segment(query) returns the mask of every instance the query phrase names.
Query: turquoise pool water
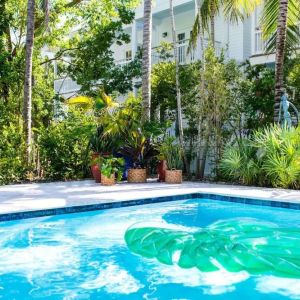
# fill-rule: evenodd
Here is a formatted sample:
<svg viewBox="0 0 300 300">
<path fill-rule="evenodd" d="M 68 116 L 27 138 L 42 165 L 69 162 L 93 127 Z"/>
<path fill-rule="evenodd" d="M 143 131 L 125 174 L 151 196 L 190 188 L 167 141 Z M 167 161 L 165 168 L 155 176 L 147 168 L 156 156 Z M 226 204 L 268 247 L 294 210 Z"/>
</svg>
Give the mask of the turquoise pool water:
<svg viewBox="0 0 300 300">
<path fill-rule="evenodd" d="M 273 273 L 250 275 L 247 271 L 229 272 L 225 269 L 212 272 L 201 272 L 198 268 L 183 269 L 176 264 L 168 265 L 160 262 L 154 258 L 146 258 L 131 251 L 125 243 L 124 236 L 128 228 L 144 226 L 150 222 L 159 227 L 166 227 L 186 232 L 196 231 L 223 220 L 253 224 L 260 222 L 281 228 L 300 229 L 300 211 L 240 204 L 211 200 L 192 200 L 160 203 L 92 212 L 56 216 L 0 223 L 0 299 L 152 299 L 177 299 L 256 300 L 300 299 L 300 279 L 275 276 Z"/>
</svg>

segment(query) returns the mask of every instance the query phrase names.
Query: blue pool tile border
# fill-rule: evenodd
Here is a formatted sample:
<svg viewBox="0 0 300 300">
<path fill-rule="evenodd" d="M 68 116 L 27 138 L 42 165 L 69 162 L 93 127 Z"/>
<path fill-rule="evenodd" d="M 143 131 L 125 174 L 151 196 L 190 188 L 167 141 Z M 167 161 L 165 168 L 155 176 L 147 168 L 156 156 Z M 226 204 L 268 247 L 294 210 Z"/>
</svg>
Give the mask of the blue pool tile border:
<svg viewBox="0 0 300 300">
<path fill-rule="evenodd" d="M 300 203 L 297 203 L 285 201 L 279 201 L 249 198 L 247 197 L 242 197 L 223 195 L 204 193 L 192 193 L 188 194 L 158 197 L 141 199 L 120 201 L 116 202 L 101 203 L 97 204 L 82 205 L 58 208 L 40 210 L 21 212 L 0 214 L 0 222 L 41 217 L 56 215 L 76 213 L 117 208 L 163 202 L 194 199 L 208 199 L 229 202 L 260 206 L 265 206 L 298 210 L 300 210 Z"/>
</svg>

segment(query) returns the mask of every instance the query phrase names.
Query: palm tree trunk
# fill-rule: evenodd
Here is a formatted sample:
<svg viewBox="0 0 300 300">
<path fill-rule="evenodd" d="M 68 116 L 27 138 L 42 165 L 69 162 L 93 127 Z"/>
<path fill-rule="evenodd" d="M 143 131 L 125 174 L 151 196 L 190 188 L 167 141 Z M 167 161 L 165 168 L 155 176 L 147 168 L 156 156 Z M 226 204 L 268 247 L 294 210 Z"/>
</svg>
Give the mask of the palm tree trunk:
<svg viewBox="0 0 300 300">
<path fill-rule="evenodd" d="M 178 52 L 177 44 L 176 29 L 175 24 L 175 20 L 173 4 L 173 0 L 170 0 L 170 14 L 172 26 L 172 35 L 173 41 L 174 55 L 176 71 L 175 73 L 176 79 L 176 89 L 177 111 L 178 125 L 179 137 L 180 145 L 182 149 L 183 157 L 186 171 L 189 175 L 189 165 L 185 154 L 184 147 L 184 141 L 183 124 L 182 115 L 181 94 L 180 88 L 179 73 Z"/>
<path fill-rule="evenodd" d="M 142 69 L 142 86 L 143 108 L 143 121 L 149 121 L 151 116 L 150 117 L 151 111 L 151 55 L 152 33 L 152 0 L 144 0 L 144 15 L 143 38 L 143 46 Z"/>
<path fill-rule="evenodd" d="M 276 122 L 278 121 L 279 113 L 280 100 L 281 96 L 281 91 L 283 87 L 284 81 L 284 60 L 286 40 L 287 25 L 288 5 L 288 0 L 280 0 L 279 7 L 279 11 L 277 31 L 276 42 L 276 48 L 275 71 L 275 92 L 274 115 L 274 121 Z"/>
<path fill-rule="evenodd" d="M 32 138 L 31 127 L 32 119 L 31 121 L 32 98 L 32 59 L 33 55 L 34 35 L 34 18 L 35 4 L 35 0 L 28 0 L 27 13 L 27 23 L 26 46 L 25 69 L 24 96 L 23 110 L 24 128 L 26 140 L 26 158 L 28 163 L 30 163 Z"/>
<path fill-rule="evenodd" d="M 211 1 L 211 7 L 210 24 L 210 31 L 212 46 L 215 47 L 215 11 L 213 1 Z"/>
<path fill-rule="evenodd" d="M 203 156 L 205 153 L 205 158 L 206 160 L 207 151 L 202 151 L 202 146 L 203 142 L 205 143 L 202 132 L 203 130 L 203 120 L 202 113 L 200 110 L 198 113 L 198 123 L 197 146 L 198 147 L 197 152 L 196 175 L 197 180 L 198 179 L 202 179 L 204 175 L 203 160 Z M 203 93 L 204 93 L 205 85 L 204 79 L 203 76 L 205 67 L 204 50 L 203 32 L 202 28 L 201 11 L 201 5 L 199 0 L 198 2 L 198 19 L 199 35 L 201 54 L 201 60 L 200 81 L 200 98 Z M 201 97 L 198 101 L 202 101 Z M 204 165 L 205 167 L 205 163 L 204 161 Z M 203 173 L 202 171 L 203 168 Z"/>
</svg>

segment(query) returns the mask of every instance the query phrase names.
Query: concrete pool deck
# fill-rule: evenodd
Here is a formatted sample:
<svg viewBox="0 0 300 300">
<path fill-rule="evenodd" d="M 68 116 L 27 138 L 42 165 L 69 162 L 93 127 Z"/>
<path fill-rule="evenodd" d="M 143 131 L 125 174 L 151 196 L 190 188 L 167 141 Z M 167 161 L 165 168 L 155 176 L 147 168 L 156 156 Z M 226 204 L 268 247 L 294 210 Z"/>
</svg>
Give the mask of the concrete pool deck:
<svg viewBox="0 0 300 300">
<path fill-rule="evenodd" d="M 300 191 L 279 189 L 263 188 L 239 186 L 208 183 L 192 182 L 185 182 L 180 185 L 169 185 L 152 181 L 145 184 L 135 184 L 121 183 L 111 187 L 105 187 L 98 184 L 91 180 L 83 181 L 40 183 L 0 186 L 0 215 L 4 214 L 33 211 L 76 206 L 109 203 L 130 200 L 166 196 L 170 196 L 195 193 L 204 193 L 263 199 L 300 203 Z"/>
</svg>

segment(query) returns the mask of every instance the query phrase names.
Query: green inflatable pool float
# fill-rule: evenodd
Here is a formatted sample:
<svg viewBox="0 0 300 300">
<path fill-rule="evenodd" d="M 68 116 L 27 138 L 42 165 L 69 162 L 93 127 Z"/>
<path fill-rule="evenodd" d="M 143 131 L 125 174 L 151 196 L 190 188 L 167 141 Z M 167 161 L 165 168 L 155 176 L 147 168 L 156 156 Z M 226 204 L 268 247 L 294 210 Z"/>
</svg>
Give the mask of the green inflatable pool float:
<svg viewBox="0 0 300 300">
<path fill-rule="evenodd" d="M 195 231 L 181 230 L 165 227 L 148 226 L 136 225 L 128 229 L 125 234 L 125 240 L 128 247 L 132 252 L 147 258 L 155 258 L 160 262 L 167 265 L 172 265 L 176 263 L 180 268 L 191 268 L 195 267 L 204 272 L 211 272 L 219 270 L 223 268 L 230 272 L 235 272 L 246 271 L 253 275 L 266 274 L 270 274 L 281 277 L 294 278 L 300 278 L 300 229 L 296 228 L 278 228 L 274 224 L 259 222 L 252 220 L 228 220 L 215 223 L 205 228 Z"/>
</svg>

